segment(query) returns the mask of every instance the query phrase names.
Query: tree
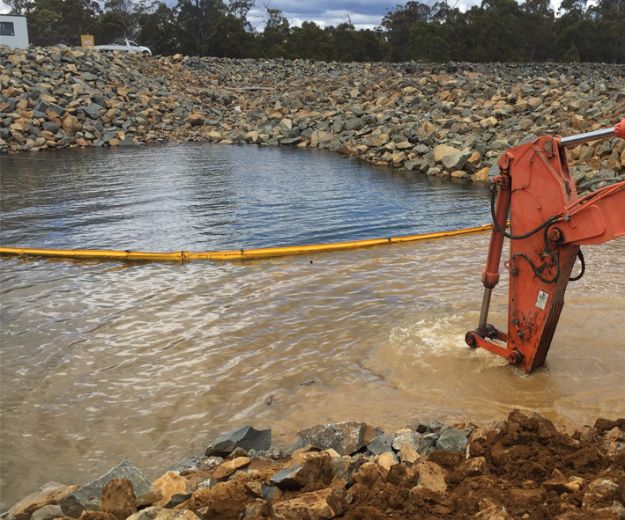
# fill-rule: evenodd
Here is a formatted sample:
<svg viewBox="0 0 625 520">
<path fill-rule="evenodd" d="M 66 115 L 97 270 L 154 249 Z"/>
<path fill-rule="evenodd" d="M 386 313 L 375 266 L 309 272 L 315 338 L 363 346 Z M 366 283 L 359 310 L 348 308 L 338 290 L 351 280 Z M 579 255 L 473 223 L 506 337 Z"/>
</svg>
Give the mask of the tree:
<svg viewBox="0 0 625 520">
<path fill-rule="evenodd" d="M 31 0 L 4 0 L 4 3 L 10 7 L 9 14 L 18 15 L 25 15 L 33 9 L 35 3 Z"/>
<path fill-rule="evenodd" d="M 177 19 L 178 23 L 180 47 L 182 52 L 186 54 L 204 56 L 215 54 L 213 48 L 211 47 L 214 42 L 218 24 L 226 9 L 222 0 L 179 0 L 177 7 L 178 11 L 178 15 Z"/>
<path fill-rule="evenodd" d="M 409 1 L 403 6 L 397 4 L 396 9 L 386 14 L 382 21 L 382 27 L 387 30 L 386 35 L 390 47 L 391 59 L 395 61 L 404 61 L 410 59 L 410 52 L 408 45 L 412 28 L 416 22 L 427 22 L 431 20 L 432 14 L 431 7 L 424 3 L 416 1 Z"/>
<path fill-rule="evenodd" d="M 519 6 L 515 0 L 483 0 L 480 7 L 474 7 L 466 13 L 468 20 L 469 30 L 474 38 L 467 57 L 470 61 L 505 61 L 512 62 L 525 60 L 522 42 L 522 14 Z"/>
<path fill-rule="evenodd" d="M 154 54 L 172 54 L 178 51 L 177 26 L 176 13 L 174 9 L 161 2 L 155 2 L 150 8 L 143 11 L 139 16 L 138 22 L 139 28 L 137 38 L 141 44 L 149 47 Z"/>
<path fill-rule="evenodd" d="M 273 58 L 284 57 L 286 53 L 285 45 L 290 35 L 290 28 L 288 20 L 284 16 L 280 9 L 266 8 L 266 22 L 263 32 L 259 35 L 260 43 L 260 52 L 262 56 Z"/>
<path fill-rule="evenodd" d="M 556 36 L 554 28 L 554 13 L 550 6 L 549 0 L 526 0 L 521 6 L 521 11 L 523 15 L 523 33 L 524 45 L 526 52 L 526 59 L 529 61 L 545 61 L 554 57 L 556 41 Z"/>
<path fill-rule="evenodd" d="M 290 36 L 285 44 L 287 56 L 291 58 L 298 58 L 318 60 L 333 60 L 332 48 L 328 39 L 328 33 L 323 31 L 315 22 L 307 21 L 302 23 L 301 27 L 296 27 L 292 28 Z"/>
<path fill-rule="evenodd" d="M 46 46 L 58 44 L 80 45 L 80 34 L 93 34 L 96 16 L 100 11 L 99 6 L 95 1 L 87 0 L 36 0 L 26 14 L 28 22 L 30 40 L 35 45 Z"/>
</svg>

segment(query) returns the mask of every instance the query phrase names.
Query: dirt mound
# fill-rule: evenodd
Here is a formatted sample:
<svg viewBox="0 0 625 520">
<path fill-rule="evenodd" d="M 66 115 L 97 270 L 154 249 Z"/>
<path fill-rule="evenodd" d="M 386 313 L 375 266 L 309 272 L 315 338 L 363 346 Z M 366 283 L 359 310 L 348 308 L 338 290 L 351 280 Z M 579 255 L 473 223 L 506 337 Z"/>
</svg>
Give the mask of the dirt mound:
<svg viewBox="0 0 625 520">
<path fill-rule="evenodd" d="M 288 458 L 275 447 L 258 452 L 253 448 L 244 449 L 237 445 L 249 432 L 245 429 L 234 432 L 236 441 L 220 456 L 193 457 L 154 481 L 151 491 L 136 498 L 137 512 L 128 517 L 134 520 L 193 520 L 232 519 L 317 520 L 337 518 L 370 520 L 398 518 L 425 519 L 445 518 L 495 520 L 520 519 L 625 519 L 625 418 L 614 421 L 599 418 L 593 427 L 585 427 L 571 435 L 560 431 L 544 417 L 513 411 L 506 421 L 484 428 L 468 425 L 420 424 L 388 435 L 361 422 L 325 425 L 304 431 Z M 7 513 L 6 519 L 48 518 L 38 512 L 58 504 L 66 519 L 93 516 L 96 502 L 81 503 L 80 498 L 88 488 L 84 486 L 62 500 L 47 501 L 40 495 L 25 498 Z M 106 501 L 115 503 L 114 489 L 129 487 L 108 485 Z M 110 475 L 123 470 L 130 476 L 137 472 L 125 467 L 111 470 Z M 268 440 L 271 431 L 258 432 L 250 430 Z M 103 485 L 103 476 L 94 483 Z M 304 438 L 308 445 L 301 447 Z"/>
</svg>

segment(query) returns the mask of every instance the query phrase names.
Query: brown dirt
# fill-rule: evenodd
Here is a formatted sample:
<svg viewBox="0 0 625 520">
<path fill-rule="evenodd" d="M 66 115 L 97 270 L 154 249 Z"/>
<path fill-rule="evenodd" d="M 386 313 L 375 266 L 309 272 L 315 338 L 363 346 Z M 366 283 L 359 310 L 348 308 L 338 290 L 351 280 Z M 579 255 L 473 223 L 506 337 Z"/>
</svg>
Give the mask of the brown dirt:
<svg viewBox="0 0 625 520">
<path fill-rule="evenodd" d="M 625 518 L 625 418 L 614 422 L 599 418 L 593 428 L 588 427 L 571 435 L 558 431 L 550 421 L 538 415 L 528 416 L 514 410 L 505 422 L 484 429 L 478 428 L 471 434 L 466 453 L 436 451 L 412 464 L 400 462 L 387 469 L 376 463 L 375 456 L 362 454 L 340 459 L 351 463 L 352 473 L 329 474 L 331 453 L 298 451 L 288 460 L 254 459 L 247 470 L 238 473 L 211 489 L 198 489 L 189 500 L 177 507 L 194 511 L 201 520 L 224 519 L 295 519 L 310 520 L 340 518 L 352 520 L 411 519 L 439 519 L 443 518 L 495 520 L 521 519 L 540 520 L 614 519 Z M 276 471 L 294 464 L 302 464 L 302 470 L 290 485 L 266 501 L 260 495 L 261 486 L 269 486 Z"/>
</svg>

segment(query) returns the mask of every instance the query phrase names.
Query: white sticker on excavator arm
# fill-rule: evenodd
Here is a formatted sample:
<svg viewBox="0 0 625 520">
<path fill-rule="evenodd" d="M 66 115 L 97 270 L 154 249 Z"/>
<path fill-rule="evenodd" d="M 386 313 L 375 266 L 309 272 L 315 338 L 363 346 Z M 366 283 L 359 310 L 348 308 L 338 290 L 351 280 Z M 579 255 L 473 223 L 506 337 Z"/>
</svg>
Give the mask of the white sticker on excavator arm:
<svg viewBox="0 0 625 520">
<path fill-rule="evenodd" d="M 546 291 L 539 290 L 535 305 L 542 310 L 544 310 L 546 306 L 548 299 L 549 295 Z"/>
</svg>

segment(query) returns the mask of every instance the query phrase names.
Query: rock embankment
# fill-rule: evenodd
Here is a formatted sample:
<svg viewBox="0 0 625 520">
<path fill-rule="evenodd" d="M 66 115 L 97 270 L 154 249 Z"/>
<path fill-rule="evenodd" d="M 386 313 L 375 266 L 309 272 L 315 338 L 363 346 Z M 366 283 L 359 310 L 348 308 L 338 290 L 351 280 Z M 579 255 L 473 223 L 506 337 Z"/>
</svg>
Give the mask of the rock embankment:
<svg viewBox="0 0 625 520">
<path fill-rule="evenodd" d="M 266 519 L 283 520 L 376 519 L 399 518 L 425 519 L 442 518 L 494 520 L 529 519 L 583 520 L 625 519 L 625 418 L 614 421 L 598 419 L 595 425 L 569 435 L 558 431 L 550 421 L 538 415 L 528 416 L 513 410 L 506 421 L 484 428 L 466 424 L 449 427 L 437 422 L 415 424 L 389 435 L 364 423 L 352 422 L 322 425 L 300 432 L 294 445 L 285 452 L 271 445 L 271 431 L 245 427 L 221 436 L 209 445 L 204 455 L 183 460 L 151 483 L 136 466 L 125 460 L 100 478 L 81 486 L 51 482 L 17 503 L 2 517 L 6 520 L 213 520 Z"/>
<path fill-rule="evenodd" d="M 432 64 L 326 63 L 301 60 L 237 60 L 189 57 L 149 57 L 72 48 L 36 48 L 24 51 L 0 47 L 0 150 L 11 153 L 68 147 L 115 146 L 168 141 L 208 141 L 226 144 L 247 143 L 329 149 L 378 165 L 388 165 L 400 170 L 483 181 L 500 153 L 529 135 L 578 133 L 615 124 L 625 113 L 625 66 L 583 64 L 577 65 Z M 578 147 L 569 152 L 573 164 L 582 161 L 575 174 L 578 181 L 596 184 L 625 174 L 625 143 L 614 139 Z"/>
</svg>

